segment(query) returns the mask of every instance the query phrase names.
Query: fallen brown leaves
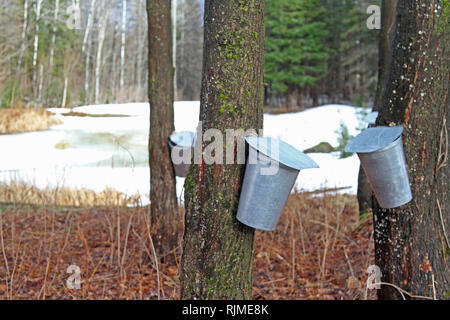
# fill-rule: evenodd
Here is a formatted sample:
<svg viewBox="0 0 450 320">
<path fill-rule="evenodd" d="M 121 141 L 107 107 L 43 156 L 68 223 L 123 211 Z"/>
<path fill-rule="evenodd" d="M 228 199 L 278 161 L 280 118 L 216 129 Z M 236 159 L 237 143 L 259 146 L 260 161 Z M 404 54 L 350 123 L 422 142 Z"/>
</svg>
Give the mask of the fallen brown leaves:
<svg viewBox="0 0 450 320">
<path fill-rule="evenodd" d="M 149 224 L 149 208 L 115 208 L 101 207 L 84 209 L 72 208 L 0 205 L 0 299 L 177 299 L 179 295 L 178 271 L 180 262 L 182 226 L 178 226 L 179 232 L 179 245 L 163 256 L 156 254 L 151 246 L 152 228 Z M 374 294 L 371 290 L 366 298 L 365 284 L 367 267 L 373 263 L 372 232 L 371 218 L 358 223 L 356 198 L 348 196 L 330 195 L 322 197 L 300 194 L 292 195 L 276 231 L 272 232 L 257 232 L 255 244 L 254 279 L 254 299 L 374 299 Z M 73 264 L 80 268 L 80 290 L 69 289 L 67 281 L 72 274 L 67 273 L 67 268 Z"/>
</svg>

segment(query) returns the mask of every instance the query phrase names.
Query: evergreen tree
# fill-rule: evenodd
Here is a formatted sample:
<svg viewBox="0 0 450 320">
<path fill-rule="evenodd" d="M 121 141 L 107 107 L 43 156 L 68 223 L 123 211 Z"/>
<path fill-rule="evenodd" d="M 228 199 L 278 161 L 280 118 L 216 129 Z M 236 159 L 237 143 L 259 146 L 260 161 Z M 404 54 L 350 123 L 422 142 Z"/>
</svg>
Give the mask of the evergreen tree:
<svg viewBox="0 0 450 320">
<path fill-rule="evenodd" d="M 328 33 L 325 27 L 325 12 L 319 0 L 268 0 L 266 11 L 266 59 L 265 78 L 269 85 L 270 95 L 287 95 L 286 103 L 289 109 L 291 102 L 292 94 L 297 94 L 297 98 L 302 96 L 318 82 L 325 73 L 327 54 L 325 48 L 325 41 Z M 301 103 L 301 99 L 297 99 L 297 103 Z"/>
</svg>

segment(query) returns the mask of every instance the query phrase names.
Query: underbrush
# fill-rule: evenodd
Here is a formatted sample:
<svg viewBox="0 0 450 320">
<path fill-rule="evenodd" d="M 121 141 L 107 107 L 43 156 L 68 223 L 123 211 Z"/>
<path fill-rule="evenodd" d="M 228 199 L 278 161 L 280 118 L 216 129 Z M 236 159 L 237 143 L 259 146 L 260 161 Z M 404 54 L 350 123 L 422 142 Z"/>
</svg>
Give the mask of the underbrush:
<svg viewBox="0 0 450 320">
<path fill-rule="evenodd" d="M 28 132 L 45 130 L 54 125 L 61 124 L 62 122 L 49 112 L 43 109 L 22 108 L 0 109 L 0 134 L 7 134 Z"/>
<path fill-rule="evenodd" d="M 0 203 L 19 203 L 43 206 L 50 204 L 60 206 L 90 207 L 95 206 L 106 206 L 110 207 L 121 206 L 129 206 L 138 205 L 141 199 L 139 195 L 128 196 L 118 191 L 111 189 L 106 189 L 99 193 L 92 190 L 82 189 L 73 189 L 65 187 L 40 189 L 32 185 L 19 181 L 13 181 L 9 183 L 0 182 Z"/>
<path fill-rule="evenodd" d="M 178 245 L 159 255 L 152 244 L 156 236 L 150 223 L 150 207 L 96 207 L 86 208 L 20 205 L 16 204 L 0 205 L 0 299 L 179 299 L 179 271 L 182 243 L 183 223 L 178 223 Z M 255 247 L 253 293 L 255 299 L 375 299 L 373 291 L 366 292 L 367 268 L 373 264 L 372 226 L 370 217 L 359 221 L 355 196 L 331 195 L 316 196 L 305 194 L 296 194 L 291 196 L 277 229 L 273 232 L 256 232 Z M 79 267 L 81 284 L 79 289 L 69 289 L 67 280 L 75 275 L 67 271 L 70 266 Z"/>
</svg>

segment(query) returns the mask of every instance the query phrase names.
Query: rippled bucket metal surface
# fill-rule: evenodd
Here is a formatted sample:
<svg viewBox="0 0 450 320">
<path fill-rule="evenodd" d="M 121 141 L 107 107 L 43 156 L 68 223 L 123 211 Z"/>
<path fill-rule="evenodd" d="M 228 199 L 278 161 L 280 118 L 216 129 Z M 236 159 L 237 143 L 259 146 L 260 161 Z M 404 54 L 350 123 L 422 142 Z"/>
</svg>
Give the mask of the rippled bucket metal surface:
<svg viewBox="0 0 450 320">
<path fill-rule="evenodd" d="M 171 151 L 171 156 L 176 176 L 181 177 L 186 177 L 189 169 L 191 160 L 191 156 L 193 151 L 194 138 L 195 136 L 194 132 L 186 131 L 182 131 L 184 132 L 175 133 L 170 136 L 169 140 L 169 144 Z"/>
<path fill-rule="evenodd" d="M 361 163 L 374 193 L 379 203 L 382 208 L 394 208 L 406 204 L 412 200 L 412 196 L 401 134 L 402 136 L 403 126 L 397 126 L 393 127 L 376 127 L 367 129 L 360 134 L 347 145 L 345 149 L 346 152 L 356 152 L 361 161 Z"/>
<path fill-rule="evenodd" d="M 251 137 L 246 137 L 246 141 L 249 145 L 249 155 L 239 202 L 237 218 L 241 223 L 256 229 L 271 231 L 275 229 L 291 191 L 294 186 L 300 170 L 311 168 L 318 168 L 317 164 L 309 157 L 292 146 L 278 139 L 271 138 Z"/>
</svg>

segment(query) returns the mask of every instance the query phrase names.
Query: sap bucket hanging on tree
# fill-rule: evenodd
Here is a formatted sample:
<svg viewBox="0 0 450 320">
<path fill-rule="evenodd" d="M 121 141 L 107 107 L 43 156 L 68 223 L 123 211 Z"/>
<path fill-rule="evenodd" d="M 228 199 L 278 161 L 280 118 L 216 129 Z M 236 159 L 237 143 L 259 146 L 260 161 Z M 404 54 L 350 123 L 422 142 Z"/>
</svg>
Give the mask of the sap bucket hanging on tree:
<svg viewBox="0 0 450 320">
<path fill-rule="evenodd" d="M 181 177 L 186 177 L 190 166 L 192 151 L 193 153 L 193 148 L 195 133 L 188 131 L 182 131 L 184 132 L 175 133 L 170 136 L 169 140 L 169 144 L 171 151 L 171 157 L 175 172 L 176 176 Z"/>
<path fill-rule="evenodd" d="M 367 176 L 373 191 L 379 203 L 382 208 L 395 208 L 410 202 L 412 198 L 406 162 L 403 147 L 401 134 L 402 136 L 403 126 L 397 126 L 393 127 L 375 127 L 365 130 L 354 139 L 348 143 L 345 149 L 346 152 L 356 152 L 361 160 L 361 164 Z"/>
<path fill-rule="evenodd" d="M 317 164 L 309 157 L 283 141 L 274 138 L 246 137 L 246 141 L 249 146 L 249 155 L 239 202 L 237 217 L 239 221 L 248 226 L 258 229 L 270 231 L 275 229 L 291 191 L 301 170 L 311 168 L 318 168 Z"/>
</svg>

